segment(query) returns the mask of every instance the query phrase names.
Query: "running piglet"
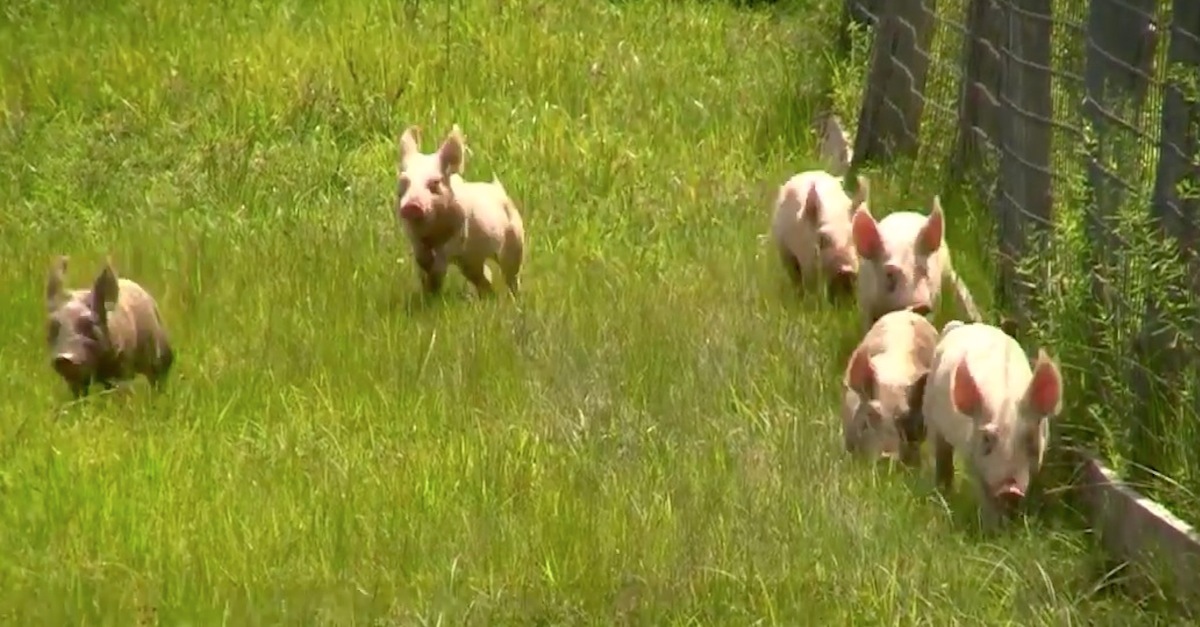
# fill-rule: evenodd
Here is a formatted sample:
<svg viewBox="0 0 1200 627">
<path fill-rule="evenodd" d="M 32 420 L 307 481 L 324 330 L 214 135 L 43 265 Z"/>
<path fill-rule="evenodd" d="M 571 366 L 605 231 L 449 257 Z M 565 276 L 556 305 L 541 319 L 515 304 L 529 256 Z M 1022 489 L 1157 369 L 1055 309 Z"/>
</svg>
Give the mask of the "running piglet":
<svg viewBox="0 0 1200 627">
<path fill-rule="evenodd" d="M 912 211 L 896 211 L 877 221 L 866 206 L 856 209 L 852 219 L 853 242 L 859 257 L 859 266 L 857 296 L 862 327 L 866 329 L 887 312 L 907 309 L 928 316 L 937 308 L 945 281 L 953 282 L 955 299 L 966 299 L 967 293 L 952 266 L 950 250 L 944 238 L 945 218 L 939 198 L 935 196 L 928 216 Z M 974 303 L 959 300 L 959 305 L 967 314 L 975 310 Z"/>
<path fill-rule="evenodd" d="M 1002 515 L 1011 514 L 1025 498 L 1031 482 L 1040 471 L 1049 436 L 1049 420 L 1061 411 L 1063 384 L 1058 366 L 1042 348 L 1031 362 L 1018 343 L 1001 329 L 987 324 L 951 321 L 942 328 L 927 385 L 923 407 L 928 439 L 934 444 L 937 484 L 948 492 L 953 486 L 955 454 L 965 458 L 968 471 L 976 483 L 984 525 L 994 529 Z"/>
<path fill-rule="evenodd" d="M 435 153 L 427 154 L 420 151 L 419 129 L 408 127 L 399 137 L 395 212 L 409 239 L 424 291 L 430 294 L 440 292 L 450 263 L 455 264 L 481 296 L 493 293 L 492 275 L 486 261 L 496 260 L 510 292 L 515 297 L 519 290 L 519 274 L 523 261 L 525 244 L 523 222 L 514 202 L 498 179 L 488 182 L 467 182 L 463 177 L 465 142 L 461 129 L 455 124 Z"/>
<path fill-rule="evenodd" d="M 143 374 L 152 385 L 159 387 L 173 364 L 174 354 L 157 305 L 153 297 L 135 281 L 118 277 L 110 261 L 103 267 L 90 288 L 70 289 L 63 286 L 69 258 L 60 255 L 54 262 L 47 278 L 45 292 L 47 311 L 47 337 L 53 370 L 65 381 L 76 398 L 85 396 L 94 382 L 110 389 L 118 382 L 132 379 L 138 374 Z"/>
<path fill-rule="evenodd" d="M 771 231 L 773 241 L 783 266 L 793 284 L 798 287 L 816 282 L 818 277 L 825 278 L 832 294 L 852 294 L 858 267 L 858 259 L 852 239 L 851 216 L 856 207 L 865 207 L 868 201 L 869 187 L 867 179 L 860 176 L 853 196 L 848 195 L 843 188 L 844 180 L 819 169 L 796 174 L 780 187 L 776 199 Z"/>
<path fill-rule="evenodd" d="M 937 329 L 924 317 L 911 311 L 902 310 L 883 315 L 870 329 L 849 358 L 843 378 L 844 394 L 842 413 L 844 439 L 847 451 L 868 458 L 898 460 L 909 466 L 918 466 L 920 462 L 920 448 L 926 436 L 922 411 L 926 383 L 938 337 Z"/>
</svg>

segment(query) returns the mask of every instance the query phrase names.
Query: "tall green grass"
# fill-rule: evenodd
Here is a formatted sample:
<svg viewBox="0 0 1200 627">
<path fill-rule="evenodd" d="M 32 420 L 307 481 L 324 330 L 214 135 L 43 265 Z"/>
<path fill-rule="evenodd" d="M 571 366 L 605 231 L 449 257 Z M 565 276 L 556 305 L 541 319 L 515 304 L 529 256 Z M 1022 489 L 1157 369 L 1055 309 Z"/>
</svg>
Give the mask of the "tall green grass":
<svg viewBox="0 0 1200 627">
<path fill-rule="evenodd" d="M 1126 597 L 1108 595 L 1086 536 L 1033 518 L 998 538 L 977 537 L 970 498 L 942 503 L 923 478 L 878 473 L 844 459 L 835 415 L 841 359 L 855 339 L 853 311 L 788 294 L 774 256 L 762 244 L 771 187 L 814 163 L 806 126 L 818 103 L 822 51 L 836 12 L 831 3 L 797 3 L 784 14 L 702 2 L 396 3 L 292 1 L 214 5 L 154 2 L 44 4 L 9 2 L 1 24 L 0 204 L 4 205 L 0 274 L 5 392 L 0 398 L 0 614 L 12 624 L 277 624 L 614 624 L 1148 624 L 1169 619 Z M 391 211 L 396 136 L 406 123 L 424 126 L 427 145 L 456 121 L 467 132 L 469 179 L 500 178 L 523 210 L 529 241 L 522 300 L 479 301 L 455 273 L 439 301 L 414 300 L 415 272 Z M 156 294 L 179 351 L 177 366 L 161 395 L 143 385 L 71 404 L 44 351 L 42 282 L 52 254 L 71 254 L 71 283 L 89 282 L 104 256 Z M 879 207 L 921 202 L 903 179 L 882 177 L 875 187 Z"/>
</svg>

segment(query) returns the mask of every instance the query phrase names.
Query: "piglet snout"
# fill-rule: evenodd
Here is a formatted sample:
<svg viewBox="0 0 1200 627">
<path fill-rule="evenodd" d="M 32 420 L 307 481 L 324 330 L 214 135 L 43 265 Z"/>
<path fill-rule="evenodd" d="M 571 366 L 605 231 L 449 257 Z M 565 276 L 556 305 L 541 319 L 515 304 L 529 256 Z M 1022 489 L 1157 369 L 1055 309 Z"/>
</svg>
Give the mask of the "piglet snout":
<svg viewBox="0 0 1200 627">
<path fill-rule="evenodd" d="M 399 210 L 400 217 L 407 220 L 419 220 L 423 218 L 424 214 L 424 210 L 419 203 L 412 201 L 402 203 Z"/>
<path fill-rule="evenodd" d="M 1020 504 L 1025 499 L 1025 492 L 1018 486 L 1014 484 L 1004 485 L 994 493 L 995 500 L 1006 509 L 1011 510 Z"/>
<path fill-rule="evenodd" d="M 52 363 L 54 370 L 60 374 L 64 378 L 72 380 L 78 376 L 81 365 L 81 361 L 79 357 L 72 353 L 60 353 L 53 358 Z"/>
</svg>

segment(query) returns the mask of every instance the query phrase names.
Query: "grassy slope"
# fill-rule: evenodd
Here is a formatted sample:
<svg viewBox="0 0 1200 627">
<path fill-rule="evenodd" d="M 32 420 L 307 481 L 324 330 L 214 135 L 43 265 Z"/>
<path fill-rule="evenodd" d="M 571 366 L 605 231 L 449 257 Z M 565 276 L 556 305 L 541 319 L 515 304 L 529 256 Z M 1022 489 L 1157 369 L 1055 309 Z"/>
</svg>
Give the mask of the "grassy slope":
<svg viewBox="0 0 1200 627">
<path fill-rule="evenodd" d="M 0 243 L 2 361 L 9 393 L 0 396 L 0 617 L 23 624 L 126 623 L 149 606 L 165 621 L 352 623 L 378 618 L 605 624 L 624 613 L 642 622 L 833 624 L 988 622 L 1130 624 L 1139 614 L 1126 600 L 1091 595 L 1095 573 L 1079 536 L 1036 525 L 990 541 L 979 540 L 921 483 L 879 476 L 842 459 L 834 415 L 839 355 L 854 338 L 850 311 L 781 297 L 780 270 L 757 239 L 767 223 L 764 186 L 812 163 L 798 124 L 820 81 L 805 70 L 812 24 L 693 2 L 603 2 L 414 4 L 293 2 L 212 10 L 144 0 L 121 9 L 98 3 L 55 12 L 16 2 L 0 30 L 5 114 L 0 146 L 5 231 Z M 395 134 L 404 122 L 424 125 L 427 148 L 453 120 L 463 125 L 474 153 L 467 161 L 471 178 L 501 177 L 523 208 L 531 243 L 523 302 L 473 303 L 456 274 L 442 304 L 413 305 L 414 274 L 390 213 Z M 167 394 L 110 395 L 69 406 L 41 351 L 42 277 L 52 253 L 72 254 L 74 283 L 87 281 L 105 253 L 159 296 L 181 354 Z M 877 185 L 882 205 L 901 181 Z"/>
</svg>

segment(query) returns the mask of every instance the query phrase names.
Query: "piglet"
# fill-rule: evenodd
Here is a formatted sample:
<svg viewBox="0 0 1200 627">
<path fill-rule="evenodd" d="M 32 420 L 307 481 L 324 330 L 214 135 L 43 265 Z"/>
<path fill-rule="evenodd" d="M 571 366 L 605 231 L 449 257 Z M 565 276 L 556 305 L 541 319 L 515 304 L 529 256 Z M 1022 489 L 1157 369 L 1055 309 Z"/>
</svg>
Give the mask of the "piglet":
<svg viewBox="0 0 1200 627">
<path fill-rule="evenodd" d="M 956 287 L 953 291 L 961 309 L 969 313 L 975 311 L 974 304 L 965 300 L 969 292 L 961 288 L 961 282 L 952 266 L 949 248 L 944 239 L 945 220 L 939 198 L 934 196 L 932 210 L 928 216 L 912 211 L 893 212 L 877 222 L 865 206 L 858 208 L 852 218 L 852 238 L 859 257 L 859 273 L 857 285 L 858 304 L 862 326 L 865 330 L 883 315 L 891 311 L 906 309 L 928 316 L 938 307 L 944 283 L 950 281 Z"/>
<path fill-rule="evenodd" d="M 923 410 L 928 437 L 934 445 L 937 483 L 948 492 L 953 485 L 955 451 L 966 458 L 969 472 L 977 485 L 984 525 L 994 529 L 1003 514 L 1009 514 L 1023 501 L 1032 479 L 1040 471 L 1049 433 L 1048 420 L 1060 412 L 1063 385 L 1058 366 L 1042 349 L 1031 363 L 1018 343 L 1001 329 L 987 324 L 952 321 L 943 327 L 936 349 L 924 399 Z"/>
<path fill-rule="evenodd" d="M 48 340 L 53 368 L 67 384 L 76 398 L 85 397 L 93 381 L 110 390 L 117 381 L 129 380 L 140 373 L 158 388 L 173 364 L 174 354 L 155 300 L 135 281 L 118 277 L 110 260 L 100 272 L 90 289 L 66 289 L 63 282 L 69 258 L 60 255 L 50 270 L 45 287 Z"/>
<path fill-rule="evenodd" d="M 519 274 L 524 254 L 524 235 L 523 222 L 515 204 L 498 178 L 488 182 L 466 182 L 461 175 L 464 163 L 465 141 L 459 126 L 455 124 L 437 151 L 431 154 L 421 153 L 418 127 L 409 127 L 400 135 L 397 174 L 396 214 L 410 241 L 424 291 L 430 294 L 440 292 L 449 263 L 454 263 L 481 296 L 493 293 L 491 272 L 486 263 L 491 258 L 498 263 L 510 293 L 515 297 L 519 290 Z"/>
<path fill-rule="evenodd" d="M 851 293 L 859 265 L 851 235 L 851 215 L 856 207 L 865 207 L 868 201 L 869 187 L 866 177 L 857 177 L 857 189 L 852 198 L 843 190 L 843 178 L 818 170 L 797 174 L 783 184 L 778 191 L 772 225 L 772 236 L 781 261 L 793 284 L 799 287 L 821 275 L 828 281 L 832 294 Z"/>
<path fill-rule="evenodd" d="M 845 392 L 842 410 L 844 441 L 848 452 L 870 458 L 897 459 L 908 466 L 918 466 L 920 462 L 920 447 L 926 437 L 922 409 L 926 383 L 939 333 L 926 318 L 911 311 L 902 310 L 883 315 L 871 328 L 849 358 L 843 378 Z"/>
</svg>

